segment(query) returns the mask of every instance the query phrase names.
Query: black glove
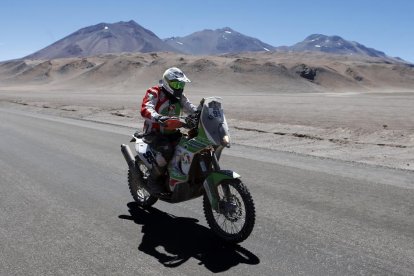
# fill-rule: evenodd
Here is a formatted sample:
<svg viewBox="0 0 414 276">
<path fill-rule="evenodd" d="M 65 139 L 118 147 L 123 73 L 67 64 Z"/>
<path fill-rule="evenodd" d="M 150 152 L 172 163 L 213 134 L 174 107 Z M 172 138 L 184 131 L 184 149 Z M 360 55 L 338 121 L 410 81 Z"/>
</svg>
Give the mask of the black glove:
<svg viewBox="0 0 414 276">
<path fill-rule="evenodd" d="M 193 117 L 198 118 L 200 116 L 201 112 L 201 110 L 196 110 L 192 115 Z"/>
<path fill-rule="evenodd" d="M 169 119 L 171 118 L 168 116 L 157 115 L 159 116 L 155 117 L 155 121 L 161 124 L 162 124 Z"/>
<path fill-rule="evenodd" d="M 197 127 L 199 119 L 198 121 L 198 114 L 192 114 L 185 118 L 186 126 L 187 128 L 191 129 Z"/>
<path fill-rule="evenodd" d="M 164 122 L 169 119 L 170 119 L 170 117 L 161 115 L 156 115 L 158 116 L 154 117 L 155 121 L 160 123 Z"/>
</svg>

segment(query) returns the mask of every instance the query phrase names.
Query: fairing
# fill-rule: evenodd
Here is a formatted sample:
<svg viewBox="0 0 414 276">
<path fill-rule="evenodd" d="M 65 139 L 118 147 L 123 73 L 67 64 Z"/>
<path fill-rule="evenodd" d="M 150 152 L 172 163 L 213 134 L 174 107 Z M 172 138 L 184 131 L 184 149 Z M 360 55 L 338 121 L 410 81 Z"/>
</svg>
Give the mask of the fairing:
<svg viewBox="0 0 414 276">
<path fill-rule="evenodd" d="M 200 117 L 200 124 L 202 125 L 201 129 L 203 133 L 206 137 L 213 145 L 218 146 L 223 145 L 223 140 L 225 136 L 229 136 L 228 131 L 228 127 L 227 123 L 222 106 L 221 102 L 221 98 L 217 97 L 204 98 L 202 110 Z"/>
</svg>

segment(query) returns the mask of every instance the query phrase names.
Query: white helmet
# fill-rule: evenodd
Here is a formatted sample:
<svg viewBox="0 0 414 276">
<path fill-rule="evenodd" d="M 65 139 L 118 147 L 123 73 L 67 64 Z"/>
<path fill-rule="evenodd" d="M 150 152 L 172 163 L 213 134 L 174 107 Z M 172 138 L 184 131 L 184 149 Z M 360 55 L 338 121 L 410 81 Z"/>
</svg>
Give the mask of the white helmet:
<svg viewBox="0 0 414 276">
<path fill-rule="evenodd" d="M 179 68 L 174 67 L 167 69 L 164 73 L 161 82 L 161 86 L 169 93 L 178 99 L 180 98 L 183 92 L 185 85 L 185 83 L 191 82 Z"/>
</svg>

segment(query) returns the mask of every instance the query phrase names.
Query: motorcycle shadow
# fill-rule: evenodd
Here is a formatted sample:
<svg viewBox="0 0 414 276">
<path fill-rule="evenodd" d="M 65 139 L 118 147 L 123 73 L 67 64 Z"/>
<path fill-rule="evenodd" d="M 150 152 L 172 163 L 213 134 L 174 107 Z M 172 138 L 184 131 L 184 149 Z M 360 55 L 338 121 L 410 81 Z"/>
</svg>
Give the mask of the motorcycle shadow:
<svg viewBox="0 0 414 276">
<path fill-rule="evenodd" d="M 203 265 L 212 272 L 216 273 L 225 271 L 241 263 L 254 265 L 260 263 L 259 258 L 248 250 L 238 245 L 229 244 L 221 240 L 214 235 L 210 229 L 199 224 L 197 219 L 184 217 L 177 217 L 152 207 L 144 209 L 134 202 L 127 203 L 129 210 L 130 216 L 126 215 L 118 216 L 122 219 L 132 220 L 137 224 L 142 225 L 143 238 L 138 248 L 141 251 L 158 259 L 158 261 L 166 267 L 176 268 L 191 258 L 199 260 L 199 265 Z"/>
</svg>

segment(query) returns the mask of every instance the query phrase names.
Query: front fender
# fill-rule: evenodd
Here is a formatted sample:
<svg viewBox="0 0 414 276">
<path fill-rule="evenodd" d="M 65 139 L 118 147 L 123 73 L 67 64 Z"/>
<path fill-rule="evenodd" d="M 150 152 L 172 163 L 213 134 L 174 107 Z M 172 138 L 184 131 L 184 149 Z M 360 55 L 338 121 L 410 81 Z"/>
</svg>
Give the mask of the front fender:
<svg viewBox="0 0 414 276">
<path fill-rule="evenodd" d="M 214 210 L 218 210 L 218 208 L 219 196 L 217 186 L 224 180 L 228 180 L 239 179 L 241 176 L 235 172 L 230 170 L 218 170 L 220 171 L 213 172 L 208 175 L 205 180 L 203 184 L 205 190 L 210 202 L 211 206 Z"/>
</svg>

